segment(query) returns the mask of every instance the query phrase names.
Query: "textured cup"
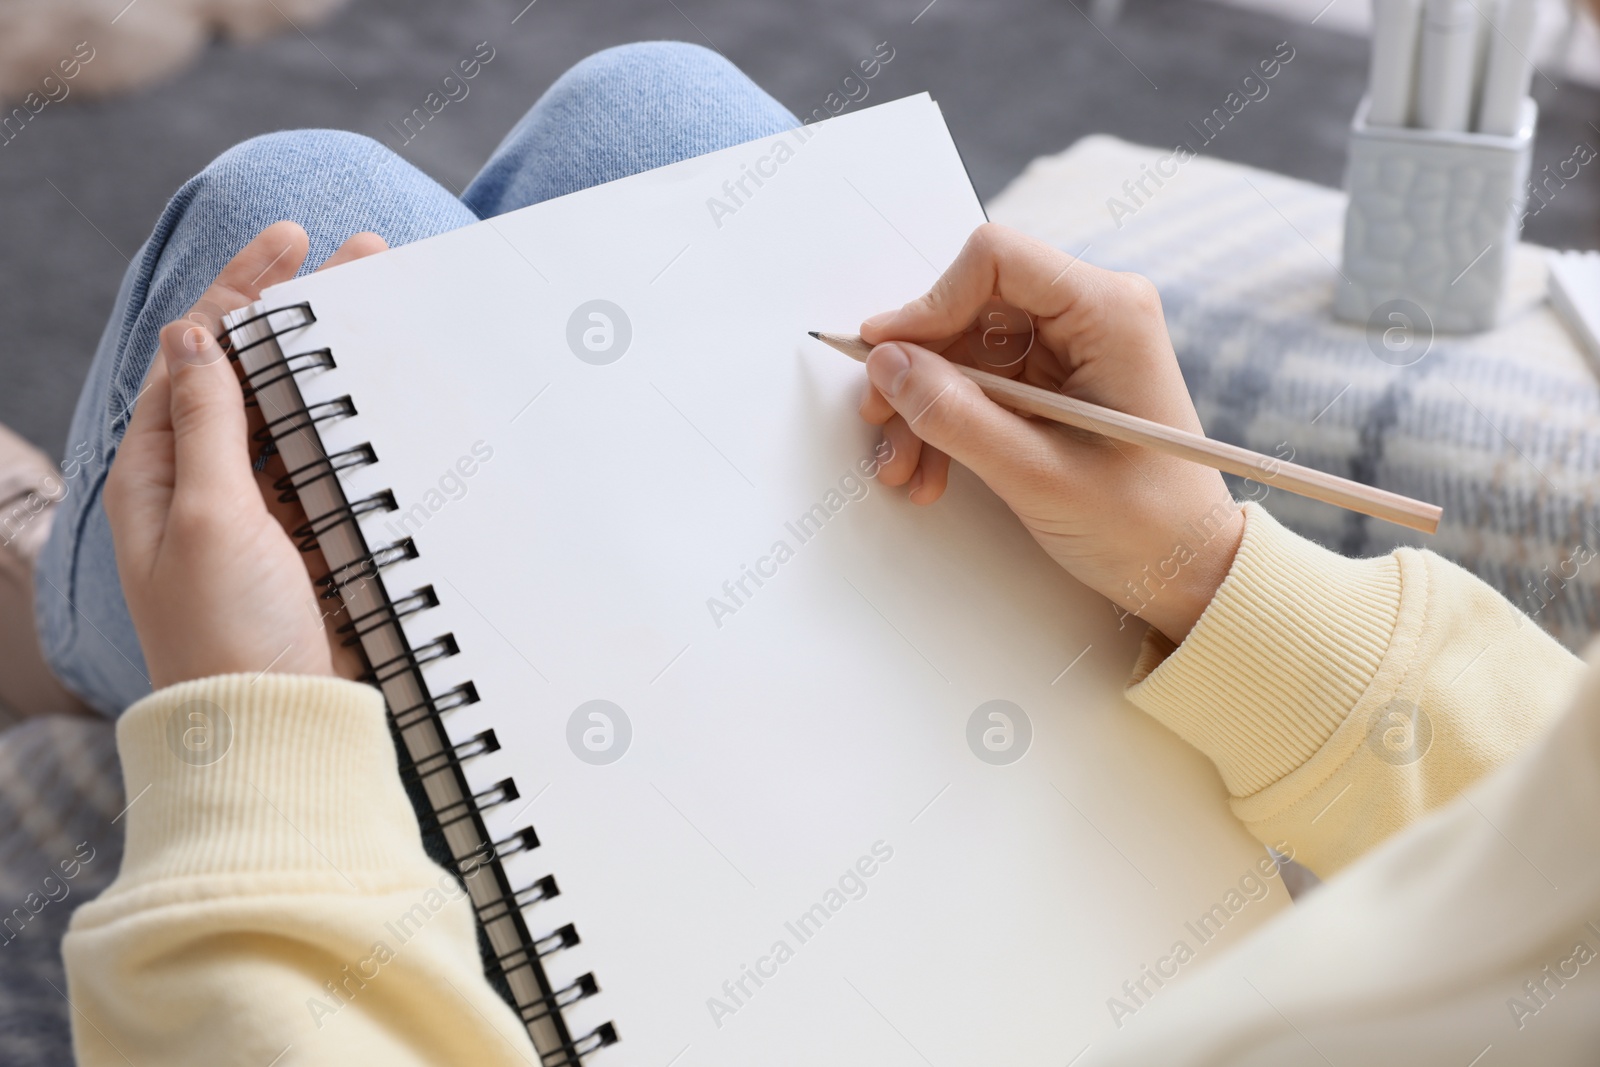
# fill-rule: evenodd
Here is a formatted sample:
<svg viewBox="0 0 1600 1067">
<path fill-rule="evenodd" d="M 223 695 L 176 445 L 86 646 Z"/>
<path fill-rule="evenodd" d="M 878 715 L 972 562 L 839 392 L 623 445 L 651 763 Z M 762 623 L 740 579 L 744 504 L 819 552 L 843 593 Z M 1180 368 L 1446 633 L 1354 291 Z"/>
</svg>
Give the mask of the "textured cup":
<svg viewBox="0 0 1600 1067">
<path fill-rule="evenodd" d="M 1338 318 L 1365 323 L 1382 306 L 1394 300 L 1412 300 L 1425 311 L 1436 331 L 1473 332 L 1491 329 L 1499 318 L 1526 195 L 1537 106 L 1525 98 L 1517 135 L 1503 136 L 1366 125 L 1367 100 L 1363 100 L 1352 122 L 1345 184 L 1349 195 L 1344 234 L 1343 275 L 1334 309 Z"/>
</svg>

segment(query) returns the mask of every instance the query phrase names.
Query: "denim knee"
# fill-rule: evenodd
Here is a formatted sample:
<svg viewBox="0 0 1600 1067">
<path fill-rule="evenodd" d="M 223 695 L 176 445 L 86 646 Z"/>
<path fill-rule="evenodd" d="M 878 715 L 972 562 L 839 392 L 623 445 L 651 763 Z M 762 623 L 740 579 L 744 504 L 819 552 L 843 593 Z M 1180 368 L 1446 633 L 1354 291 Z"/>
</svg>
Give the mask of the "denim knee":
<svg viewBox="0 0 1600 1067">
<path fill-rule="evenodd" d="M 311 270 L 355 231 L 374 230 L 395 246 L 461 226 L 471 221 L 457 201 L 388 147 L 364 135 L 339 130 L 311 129 L 274 132 L 253 138 L 224 151 L 182 189 L 174 202 L 184 210 L 186 226 L 197 222 L 212 233 L 229 233 L 240 240 L 224 242 L 239 247 L 261 230 L 284 217 L 301 223 L 312 239 L 305 270 Z"/>
<path fill-rule="evenodd" d="M 646 41 L 611 47 L 584 58 L 560 76 L 540 102 L 556 110 L 581 112 L 597 120 L 591 140 L 616 145 L 623 139 L 613 117 L 627 115 L 632 126 L 645 119 L 657 127 L 654 139 L 661 143 L 704 142 L 707 136 L 720 131 L 719 141 L 730 143 L 729 136 L 758 136 L 795 125 L 797 121 L 724 56 L 703 46 L 679 41 Z"/>
<path fill-rule="evenodd" d="M 434 194 L 439 188 L 389 146 L 367 135 L 345 130 L 322 128 L 280 130 L 252 137 L 222 152 L 195 177 L 224 183 L 224 187 L 247 193 L 260 192 L 262 180 L 289 182 L 293 192 L 321 193 L 336 187 L 375 192 L 394 179 L 402 183 L 403 190 L 413 195 L 425 189 Z M 409 183 L 418 178 L 427 184 L 420 188 Z"/>
<path fill-rule="evenodd" d="M 337 129 L 308 128 L 283 130 L 261 134 L 240 142 L 225 150 L 203 169 L 197 177 L 214 181 L 263 175 L 290 177 L 308 162 L 362 163 L 395 154 L 380 143 L 366 135 Z"/>
<path fill-rule="evenodd" d="M 723 55 L 701 45 L 680 41 L 658 40 L 637 42 L 614 46 L 591 54 L 570 67 L 552 85 L 546 96 L 556 100 L 564 96 L 575 96 L 582 101 L 604 105 L 635 104 L 640 83 L 716 81 L 745 78 L 743 72 Z"/>
<path fill-rule="evenodd" d="M 589 56 L 561 75 L 505 138 L 462 198 L 481 217 L 489 217 L 568 193 L 793 128 L 798 124 L 793 115 L 724 57 L 708 49 L 683 42 L 655 41 L 616 46 Z"/>
</svg>

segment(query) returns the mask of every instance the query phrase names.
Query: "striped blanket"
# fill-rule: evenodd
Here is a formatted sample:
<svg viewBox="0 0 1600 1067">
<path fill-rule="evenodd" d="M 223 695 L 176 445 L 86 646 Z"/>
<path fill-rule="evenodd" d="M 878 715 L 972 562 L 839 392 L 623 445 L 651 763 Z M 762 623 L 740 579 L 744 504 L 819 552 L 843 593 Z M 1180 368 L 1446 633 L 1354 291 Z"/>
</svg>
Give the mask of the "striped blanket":
<svg viewBox="0 0 1600 1067">
<path fill-rule="evenodd" d="M 111 724 L 103 719 L 51 716 L 26 721 L 0 734 L 0 935 L 0 1063 L 22 1067 L 71 1064 L 70 1007 L 59 945 L 76 905 L 97 895 L 116 876 L 122 849 L 120 814 L 126 804 Z"/>
</svg>

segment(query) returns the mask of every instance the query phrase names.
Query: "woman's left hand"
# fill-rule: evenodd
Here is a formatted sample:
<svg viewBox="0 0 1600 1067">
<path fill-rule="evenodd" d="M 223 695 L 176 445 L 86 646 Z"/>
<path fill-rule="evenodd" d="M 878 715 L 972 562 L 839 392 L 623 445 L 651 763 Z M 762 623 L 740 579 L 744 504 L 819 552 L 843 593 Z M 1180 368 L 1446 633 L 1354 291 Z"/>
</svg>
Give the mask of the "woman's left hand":
<svg viewBox="0 0 1600 1067">
<path fill-rule="evenodd" d="M 186 317 L 167 325 L 103 492 L 123 590 L 155 688 L 226 672 L 334 674 L 336 658 L 344 675 L 359 671 L 359 658 L 337 646 L 325 602 L 315 595 L 305 559 L 285 531 L 295 513 L 270 505 L 270 478 L 252 471 L 250 427 L 237 374 L 215 338 L 221 314 L 253 303 L 266 287 L 292 278 L 306 258 L 310 241 L 301 226 L 285 220 L 265 229 L 232 259 Z M 387 247 L 380 236 L 363 232 L 348 239 L 322 268 L 380 252 Z"/>
</svg>

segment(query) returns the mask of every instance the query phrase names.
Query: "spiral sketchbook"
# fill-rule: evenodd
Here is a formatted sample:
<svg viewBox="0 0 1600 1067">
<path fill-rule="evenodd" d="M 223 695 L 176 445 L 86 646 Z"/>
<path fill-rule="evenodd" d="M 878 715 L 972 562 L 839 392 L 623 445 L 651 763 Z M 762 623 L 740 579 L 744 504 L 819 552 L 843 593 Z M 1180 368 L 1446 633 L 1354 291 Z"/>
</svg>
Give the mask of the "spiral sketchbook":
<svg viewBox="0 0 1600 1067">
<path fill-rule="evenodd" d="M 230 340 L 309 519 L 299 535 L 327 557 L 323 595 L 340 597 L 385 698 L 421 822 L 462 874 L 479 916 L 487 973 L 520 1013 L 546 1065 L 1058 1064 L 1116 1040 L 1173 981 L 1288 903 L 1282 885 L 1259 880 L 1265 851 L 1236 822 L 1210 763 L 1122 699 L 1142 629 L 1062 572 L 981 482 L 957 468 L 945 499 L 925 509 L 877 482 L 878 432 L 858 419 L 863 368 L 806 337 L 811 329 L 843 331 L 926 290 L 985 216 L 936 103 L 921 94 L 613 182 L 277 286 L 229 320 Z"/>
</svg>

